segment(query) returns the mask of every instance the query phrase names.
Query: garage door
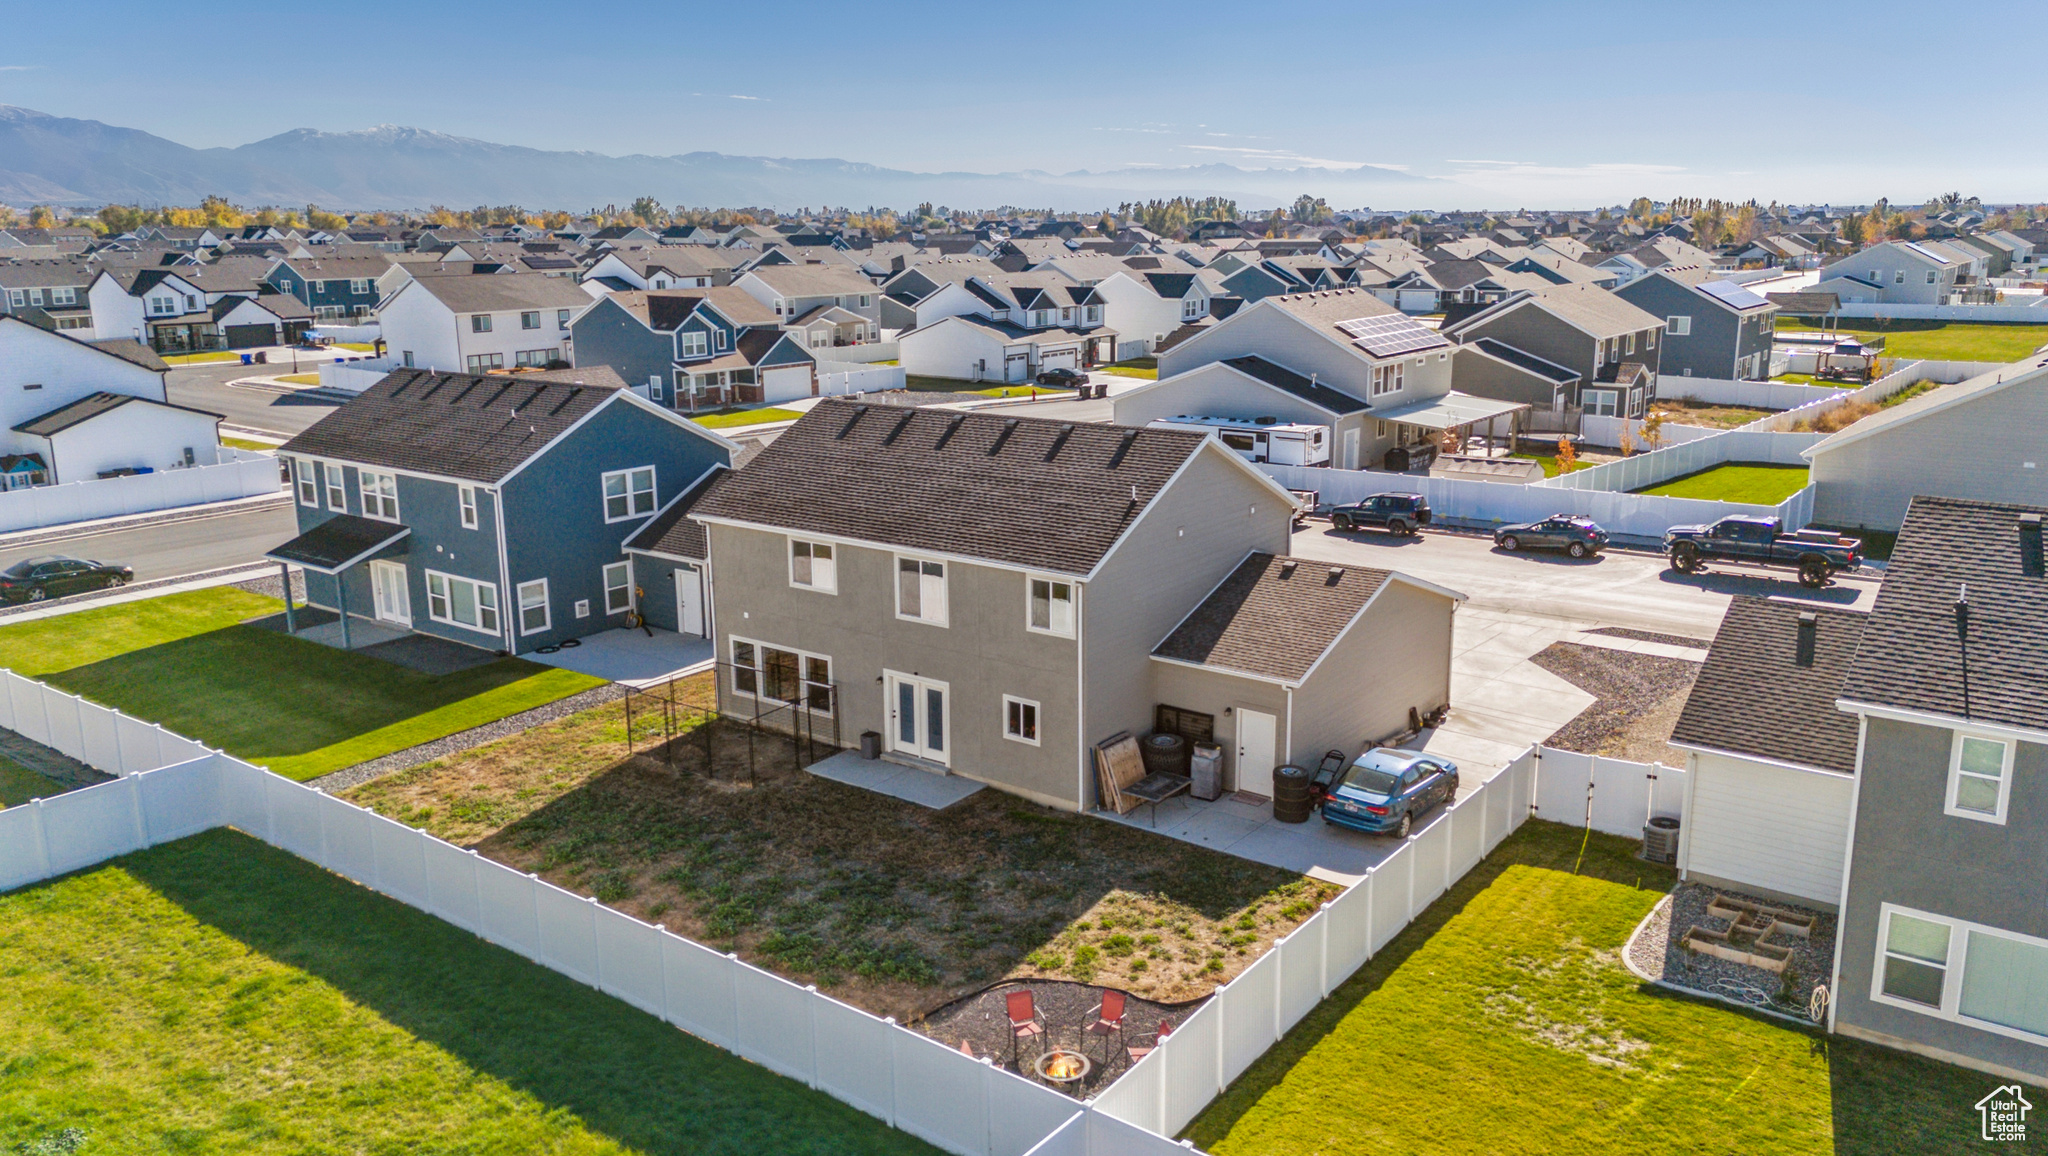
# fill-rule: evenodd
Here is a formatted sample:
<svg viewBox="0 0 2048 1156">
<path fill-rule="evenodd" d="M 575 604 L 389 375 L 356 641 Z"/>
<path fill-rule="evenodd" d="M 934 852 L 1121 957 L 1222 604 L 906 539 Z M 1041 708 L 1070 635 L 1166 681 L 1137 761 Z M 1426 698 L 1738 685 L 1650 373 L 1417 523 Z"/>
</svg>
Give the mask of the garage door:
<svg viewBox="0 0 2048 1156">
<path fill-rule="evenodd" d="M 274 325 L 258 324 L 230 325 L 225 328 L 225 337 L 230 348 L 248 348 L 276 344 L 276 329 Z"/>
<path fill-rule="evenodd" d="M 1040 362 L 1040 370 L 1046 370 L 1057 368 L 1078 369 L 1078 348 L 1068 347 L 1063 349 L 1043 351 Z"/>
</svg>

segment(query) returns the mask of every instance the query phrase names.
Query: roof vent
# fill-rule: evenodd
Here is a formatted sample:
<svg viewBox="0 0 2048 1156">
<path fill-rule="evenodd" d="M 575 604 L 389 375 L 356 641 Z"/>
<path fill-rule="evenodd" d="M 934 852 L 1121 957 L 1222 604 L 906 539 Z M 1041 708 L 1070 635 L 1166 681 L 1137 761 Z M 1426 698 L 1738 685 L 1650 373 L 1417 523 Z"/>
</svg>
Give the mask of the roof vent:
<svg viewBox="0 0 2048 1156">
<path fill-rule="evenodd" d="M 2020 540 L 2020 558 L 2022 574 L 2027 577 L 2042 577 L 2048 574 L 2048 564 L 2044 564 L 2043 527 L 2043 515 L 2037 512 L 2027 512 L 2020 515 L 2018 527 Z"/>
<path fill-rule="evenodd" d="M 1291 577 L 1298 565 L 1297 560 L 1291 559 L 1283 559 L 1280 563 L 1280 573 L 1283 578 L 1287 577 Z"/>
<path fill-rule="evenodd" d="M 1342 578 L 1346 571 L 1344 567 L 1338 566 L 1329 567 L 1329 577 L 1334 580 Z"/>
</svg>

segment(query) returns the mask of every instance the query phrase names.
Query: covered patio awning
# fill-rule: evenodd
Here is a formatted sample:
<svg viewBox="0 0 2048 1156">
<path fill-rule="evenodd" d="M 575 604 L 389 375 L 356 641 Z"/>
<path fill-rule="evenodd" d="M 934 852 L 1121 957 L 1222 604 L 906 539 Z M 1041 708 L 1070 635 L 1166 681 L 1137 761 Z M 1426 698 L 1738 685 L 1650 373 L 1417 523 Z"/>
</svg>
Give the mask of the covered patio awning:
<svg viewBox="0 0 2048 1156">
<path fill-rule="evenodd" d="M 1389 409 L 1372 408 L 1367 412 L 1369 417 L 1439 430 L 1446 430 L 1487 422 L 1497 418 L 1528 411 L 1530 404 L 1472 396 L 1453 391 L 1437 397 Z"/>
<path fill-rule="evenodd" d="M 410 534 L 409 527 L 348 514 L 337 515 L 267 553 L 266 558 L 332 576 L 353 566 Z"/>
</svg>

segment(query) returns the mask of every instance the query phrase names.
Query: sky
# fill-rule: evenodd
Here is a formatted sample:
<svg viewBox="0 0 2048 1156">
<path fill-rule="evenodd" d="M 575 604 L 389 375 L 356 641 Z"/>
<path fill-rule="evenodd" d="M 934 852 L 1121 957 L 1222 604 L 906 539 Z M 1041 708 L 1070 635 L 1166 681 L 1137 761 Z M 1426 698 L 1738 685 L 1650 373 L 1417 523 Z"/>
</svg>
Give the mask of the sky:
<svg viewBox="0 0 2048 1156">
<path fill-rule="evenodd" d="M 1384 166 L 1441 183 L 1416 187 L 1412 207 L 1577 207 L 1680 195 L 1804 203 L 1918 202 L 1951 188 L 1990 202 L 2048 200 L 2048 159 L 2036 145 L 2048 71 L 2001 63 L 2001 28 L 2031 44 L 2040 4 L 1985 0 L 1956 23 L 1919 4 L 1732 0 L 1708 4 L 1468 0 L 1463 5 L 1299 0 L 1280 5 L 1044 1 L 1024 6 L 885 0 L 882 4 L 613 2 L 588 7 L 513 0 L 319 6 L 216 0 L 201 15 L 172 4 L 86 2 L 17 9 L 0 52 L 0 102 L 152 132 L 195 147 L 234 146 L 301 126 L 336 131 L 396 123 L 502 143 L 618 154 L 694 152 L 846 160 L 917 171 L 1070 171 L 1228 163 L 1246 168 Z"/>
</svg>

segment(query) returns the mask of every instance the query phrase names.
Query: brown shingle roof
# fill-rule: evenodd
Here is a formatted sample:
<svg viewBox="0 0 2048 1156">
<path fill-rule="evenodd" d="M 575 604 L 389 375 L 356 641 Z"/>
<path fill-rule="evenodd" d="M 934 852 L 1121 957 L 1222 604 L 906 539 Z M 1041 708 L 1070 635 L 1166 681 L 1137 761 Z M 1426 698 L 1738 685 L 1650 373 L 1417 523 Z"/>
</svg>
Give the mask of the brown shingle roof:
<svg viewBox="0 0 2048 1156">
<path fill-rule="evenodd" d="M 1157 657 L 1225 669 L 1297 685 L 1392 576 L 1389 571 L 1253 552 L 1152 652 Z"/>
<path fill-rule="evenodd" d="M 1203 434 L 825 400 L 820 403 L 699 505 L 698 515 L 1071 574 L 1089 573 L 1206 439 Z"/>
<path fill-rule="evenodd" d="M 1835 703 L 1868 621 L 1864 613 L 1738 596 L 1725 615 L 1671 738 L 1672 742 L 1848 773 L 1855 771 L 1858 726 L 1855 717 L 1838 710 Z M 1810 626 L 1801 626 L 1806 615 L 1814 616 Z"/>
</svg>

